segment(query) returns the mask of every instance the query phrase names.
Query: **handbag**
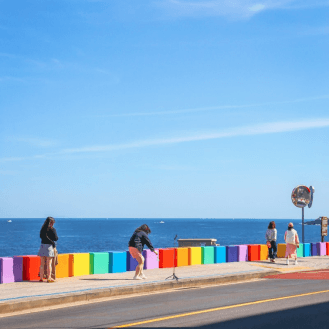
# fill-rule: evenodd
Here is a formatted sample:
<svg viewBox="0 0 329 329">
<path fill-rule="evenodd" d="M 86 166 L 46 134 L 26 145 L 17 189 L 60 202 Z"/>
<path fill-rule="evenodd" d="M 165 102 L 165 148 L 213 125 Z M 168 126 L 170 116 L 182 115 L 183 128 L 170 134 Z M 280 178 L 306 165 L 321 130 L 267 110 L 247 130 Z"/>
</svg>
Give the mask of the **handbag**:
<svg viewBox="0 0 329 329">
<path fill-rule="evenodd" d="M 269 241 L 268 240 L 266 244 L 268 248 L 271 248 L 271 242 Z"/>
</svg>

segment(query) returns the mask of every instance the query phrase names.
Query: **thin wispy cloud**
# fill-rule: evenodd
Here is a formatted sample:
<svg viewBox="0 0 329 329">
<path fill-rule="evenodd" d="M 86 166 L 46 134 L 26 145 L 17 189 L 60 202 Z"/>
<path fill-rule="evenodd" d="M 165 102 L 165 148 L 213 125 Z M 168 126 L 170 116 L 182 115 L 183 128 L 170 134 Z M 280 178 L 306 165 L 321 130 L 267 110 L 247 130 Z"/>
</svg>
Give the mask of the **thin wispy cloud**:
<svg viewBox="0 0 329 329">
<path fill-rule="evenodd" d="M 276 105 L 288 104 L 299 103 L 318 100 L 329 99 L 329 95 L 323 95 L 321 96 L 309 97 L 277 102 L 270 102 L 249 104 L 237 105 L 223 105 L 208 107 L 195 108 L 175 110 L 164 111 L 146 112 L 124 113 L 119 114 L 99 115 L 92 115 L 95 117 L 123 117 L 146 116 L 156 116 L 163 115 L 180 114 L 197 112 L 210 111 L 225 109 L 238 109 L 267 106 Z"/>
<path fill-rule="evenodd" d="M 157 4 L 165 9 L 170 14 L 173 16 L 224 16 L 238 18 L 250 18 L 256 14 L 267 10 L 282 9 L 296 9 L 312 7 L 327 6 L 329 1 L 315 1 L 315 4 L 311 1 L 307 2 L 300 0 L 224 0 L 210 0 L 206 1 L 198 0 L 165 0 Z"/>
<path fill-rule="evenodd" d="M 58 142 L 53 140 L 47 139 L 38 138 L 30 137 L 8 137 L 7 140 L 13 142 L 15 142 L 24 143 L 34 147 L 46 148 L 47 147 L 53 147 L 59 144 L 58 143 Z"/>
<path fill-rule="evenodd" d="M 109 152 L 130 149 L 169 145 L 191 142 L 237 137 L 283 133 L 312 129 L 329 127 L 329 118 L 320 118 L 298 121 L 288 121 L 269 123 L 238 127 L 231 128 L 217 132 L 196 133 L 185 136 L 179 136 L 157 139 L 150 139 L 130 142 L 128 143 L 101 145 L 87 146 L 76 148 L 69 148 L 61 150 L 57 152 L 49 153 L 27 157 L 10 158 L 10 157 L 0 159 L 1 162 L 14 161 L 19 161 L 31 159 L 39 159 L 67 155 L 89 153 Z"/>
</svg>

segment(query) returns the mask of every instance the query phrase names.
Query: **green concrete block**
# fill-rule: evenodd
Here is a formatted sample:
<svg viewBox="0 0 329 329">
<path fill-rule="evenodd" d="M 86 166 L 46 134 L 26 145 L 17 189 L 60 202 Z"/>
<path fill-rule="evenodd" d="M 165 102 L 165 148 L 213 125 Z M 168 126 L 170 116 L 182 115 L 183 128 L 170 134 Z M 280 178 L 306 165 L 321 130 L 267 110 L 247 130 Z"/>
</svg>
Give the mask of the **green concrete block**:
<svg viewBox="0 0 329 329">
<path fill-rule="evenodd" d="M 109 273 L 109 253 L 107 252 L 97 252 L 95 253 L 90 253 L 90 274 L 104 274 Z"/>
<path fill-rule="evenodd" d="M 215 248 L 211 246 L 202 246 L 201 249 L 201 256 L 202 264 L 214 264 L 215 260 Z"/>
<path fill-rule="evenodd" d="M 300 243 L 299 246 L 299 248 L 297 248 L 297 257 L 304 257 L 304 247 L 303 243 Z"/>
</svg>

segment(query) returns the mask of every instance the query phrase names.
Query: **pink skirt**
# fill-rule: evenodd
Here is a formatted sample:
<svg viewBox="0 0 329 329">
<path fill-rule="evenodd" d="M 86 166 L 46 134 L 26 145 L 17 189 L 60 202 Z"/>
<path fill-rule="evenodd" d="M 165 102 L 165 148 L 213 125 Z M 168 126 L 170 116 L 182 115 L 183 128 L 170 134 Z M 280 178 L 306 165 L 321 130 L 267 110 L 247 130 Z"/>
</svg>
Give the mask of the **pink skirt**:
<svg viewBox="0 0 329 329">
<path fill-rule="evenodd" d="M 297 252 L 296 254 L 297 249 L 297 245 L 287 243 L 286 246 L 286 250 L 285 257 L 288 258 L 292 258 L 297 259 Z"/>
</svg>

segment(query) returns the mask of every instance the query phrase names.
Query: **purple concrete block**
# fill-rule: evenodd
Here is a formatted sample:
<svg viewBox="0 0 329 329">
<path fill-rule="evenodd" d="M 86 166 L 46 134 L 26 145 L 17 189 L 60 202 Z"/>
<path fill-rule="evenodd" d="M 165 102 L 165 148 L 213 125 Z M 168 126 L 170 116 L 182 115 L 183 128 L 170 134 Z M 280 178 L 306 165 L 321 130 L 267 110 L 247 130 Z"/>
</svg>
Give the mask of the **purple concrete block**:
<svg viewBox="0 0 329 329">
<path fill-rule="evenodd" d="M 21 256 L 14 256 L 13 259 L 13 267 L 14 281 L 17 282 L 22 282 L 23 280 L 23 257 Z"/>
<path fill-rule="evenodd" d="M 136 267 L 138 264 L 137 260 L 132 257 L 129 252 L 128 250 L 127 253 L 127 271 L 135 271 Z"/>
<path fill-rule="evenodd" d="M 226 250 L 227 256 L 227 262 L 237 262 L 238 260 L 238 246 L 227 246 Z"/>
<path fill-rule="evenodd" d="M 240 262 L 244 261 L 248 261 L 248 245 L 238 245 L 238 261 Z"/>
<path fill-rule="evenodd" d="M 152 269 L 159 268 L 159 263 L 158 256 L 154 253 L 147 249 L 143 251 L 143 255 L 145 259 L 144 269 Z M 158 249 L 154 249 L 157 251 L 158 253 Z"/>
<path fill-rule="evenodd" d="M 326 255 L 326 243 L 324 242 L 318 242 L 320 243 L 316 243 L 317 251 L 317 255 L 321 256 Z"/>
<path fill-rule="evenodd" d="M 9 283 L 14 282 L 13 265 L 13 258 L 7 257 L 1 257 L 0 260 L 0 282 L 1 284 L 5 283 Z"/>
<path fill-rule="evenodd" d="M 317 250 L 317 243 L 311 243 L 311 256 L 316 256 L 318 255 Z"/>
</svg>

